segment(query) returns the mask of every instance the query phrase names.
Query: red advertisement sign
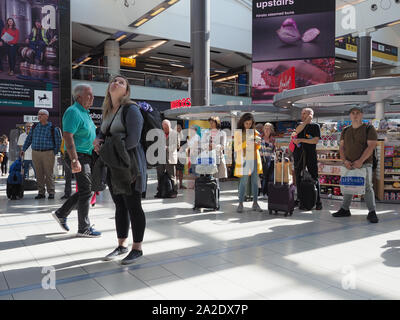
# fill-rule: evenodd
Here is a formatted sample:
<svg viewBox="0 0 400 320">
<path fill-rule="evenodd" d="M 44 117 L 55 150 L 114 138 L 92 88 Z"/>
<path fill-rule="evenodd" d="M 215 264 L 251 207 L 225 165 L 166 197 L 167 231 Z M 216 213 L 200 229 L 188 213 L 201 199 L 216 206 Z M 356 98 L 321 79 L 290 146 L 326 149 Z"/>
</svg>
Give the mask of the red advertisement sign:
<svg viewBox="0 0 400 320">
<path fill-rule="evenodd" d="M 292 67 L 287 70 L 283 72 L 280 74 L 278 79 L 279 83 L 279 93 L 286 89 L 294 89 L 295 87 L 295 67 Z"/>
<path fill-rule="evenodd" d="M 171 109 L 183 108 L 187 107 L 191 107 L 191 100 L 190 98 L 186 98 L 186 99 L 177 100 L 173 101 L 170 103 Z"/>
</svg>

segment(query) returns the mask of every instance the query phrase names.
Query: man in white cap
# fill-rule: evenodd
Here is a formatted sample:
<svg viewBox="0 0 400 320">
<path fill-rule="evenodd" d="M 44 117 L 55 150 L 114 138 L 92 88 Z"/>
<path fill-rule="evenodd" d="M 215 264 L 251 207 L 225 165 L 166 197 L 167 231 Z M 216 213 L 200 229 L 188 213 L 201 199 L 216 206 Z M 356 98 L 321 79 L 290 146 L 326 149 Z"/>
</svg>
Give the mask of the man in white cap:
<svg viewBox="0 0 400 320">
<path fill-rule="evenodd" d="M 32 160 L 35 168 L 39 194 L 34 199 L 41 199 L 45 198 L 46 187 L 49 195 L 48 199 L 54 199 L 55 193 L 55 184 L 53 172 L 56 154 L 59 152 L 61 144 L 61 139 L 60 130 L 55 128 L 52 122 L 48 122 L 49 112 L 45 109 L 40 109 L 38 115 L 39 123 L 30 131 L 22 148 L 21 157 L 31 145 L 32 147 Z"/>
<path fill-rule="evenodd" d="M 340 140 L 340 156 L 343 162 L 343 164 L 348 170 L 364 168 L 366 169 L 365 200 L 369 212 L 367 218 L 368 221 L 372 223 L 377 223 L 378 219 L 376 213 L 376 206 L 372 180 L 373 168 L 373 153 L 377 143 L 377 133 L 373 125 L 362 123 L 363 112 L 361 107 L 354 107 L 350 109 L 350 117 L 352 124 L 346 127 L 342 132 Z M 350 210 L 349 210 L 353 195 L 349 194 L 345 194 L 343 198 L 343 202 L 340 210 L 332 214 L 333 217 L 347 217 L 351 216 Z"/>
</svg>

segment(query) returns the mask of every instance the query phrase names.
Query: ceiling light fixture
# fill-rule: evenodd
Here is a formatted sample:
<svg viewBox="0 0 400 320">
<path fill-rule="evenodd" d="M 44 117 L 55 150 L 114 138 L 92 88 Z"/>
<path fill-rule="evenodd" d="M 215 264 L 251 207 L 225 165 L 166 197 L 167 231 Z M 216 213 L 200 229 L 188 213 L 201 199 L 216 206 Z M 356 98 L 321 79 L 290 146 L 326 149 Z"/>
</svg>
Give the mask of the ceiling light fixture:
<svg viewBox="0 0 400 320">
<path fill-rule="evenodd" d="M 162 7 L 150 14 L 152 17 L 153 17 L 157 15 L 166 9 L 163 7 Z"/>
<path fill-rule="evenodd" d="M 144 18 L 138 22 L 133 26 L 138 27 L 148 21 L 150 19 Z"/>
<path fill-rule="evenodd" d="M 124 34 L 122 35 L 115 40 L 116 41 L 118 42 L 127 37 L 127 36 L 128 35 Z"/>
<path fill-rule="evenodd" d="M 387 25 L 389 27 L 399 24 L 400 24 L 400 20 L 399 20 L 395 22 L 393 22 Z"/>
<path fill-rule="evenodd" d="M 176 62 L 180 62 L 182 61 L 171 59 L 158 57 L 152 56 L 150 56 L 149 59 L 153 59 L 167 61 Z"/>
<path fill-rule="evenodd" d="M 179 0 L 172 0 L 168 2 L 168 5 L 171 5 L 177 2 Z"/>
<path fill-rule="evenodd" d="M 184 68 L 186 67 L 184 66 L 179 64 L 175 64 L 171 63 L 170 65 L 175 67 Z"/>
</svg>

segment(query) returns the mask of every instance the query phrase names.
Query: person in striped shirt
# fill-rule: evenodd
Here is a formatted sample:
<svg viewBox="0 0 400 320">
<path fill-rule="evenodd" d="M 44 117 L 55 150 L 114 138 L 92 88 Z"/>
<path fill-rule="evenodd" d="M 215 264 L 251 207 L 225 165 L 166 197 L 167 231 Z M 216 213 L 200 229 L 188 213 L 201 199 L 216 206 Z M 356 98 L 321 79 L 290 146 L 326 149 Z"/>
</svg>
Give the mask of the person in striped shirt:
<svg viewBox="0 0 400 320">
<path fill-rule="evenodd" d="M 39 123 L 32 128 L 29 133 L 22 148 L 21 157 L 22 157 L 27 149 L 32 145 L 32 158 L 33 164 L 36 170 L 36 174 L 38 187 L 38 194 L 34 199 L 41 199 L 45 198 L 46 188 L 49 195 L 48 199 L 54 199 L 55 193 L 55 184 L 53 172 L 55 157 L 60 150 L 61 142 L 61 138 L 60 129 L 55 127 L 52 123 L 48 121 L 49 113 L 46 109 L 40 109 L 38 115 Z"/>
</svg>

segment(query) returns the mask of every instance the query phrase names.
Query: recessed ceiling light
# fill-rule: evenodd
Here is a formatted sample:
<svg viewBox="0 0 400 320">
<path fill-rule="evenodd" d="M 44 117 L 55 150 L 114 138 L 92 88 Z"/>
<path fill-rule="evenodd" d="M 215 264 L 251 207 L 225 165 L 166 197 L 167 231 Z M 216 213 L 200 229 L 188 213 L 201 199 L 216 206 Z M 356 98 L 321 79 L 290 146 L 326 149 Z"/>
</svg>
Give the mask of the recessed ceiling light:
<svg viewBox="0 0 400 320">
<path fill-rule="evenodd" d="M 155 16 L 165 10 L 165 9 L 166 8 L 162 7 L 152 13 L 150 15 L 154 17 Z"/>
</svg>

